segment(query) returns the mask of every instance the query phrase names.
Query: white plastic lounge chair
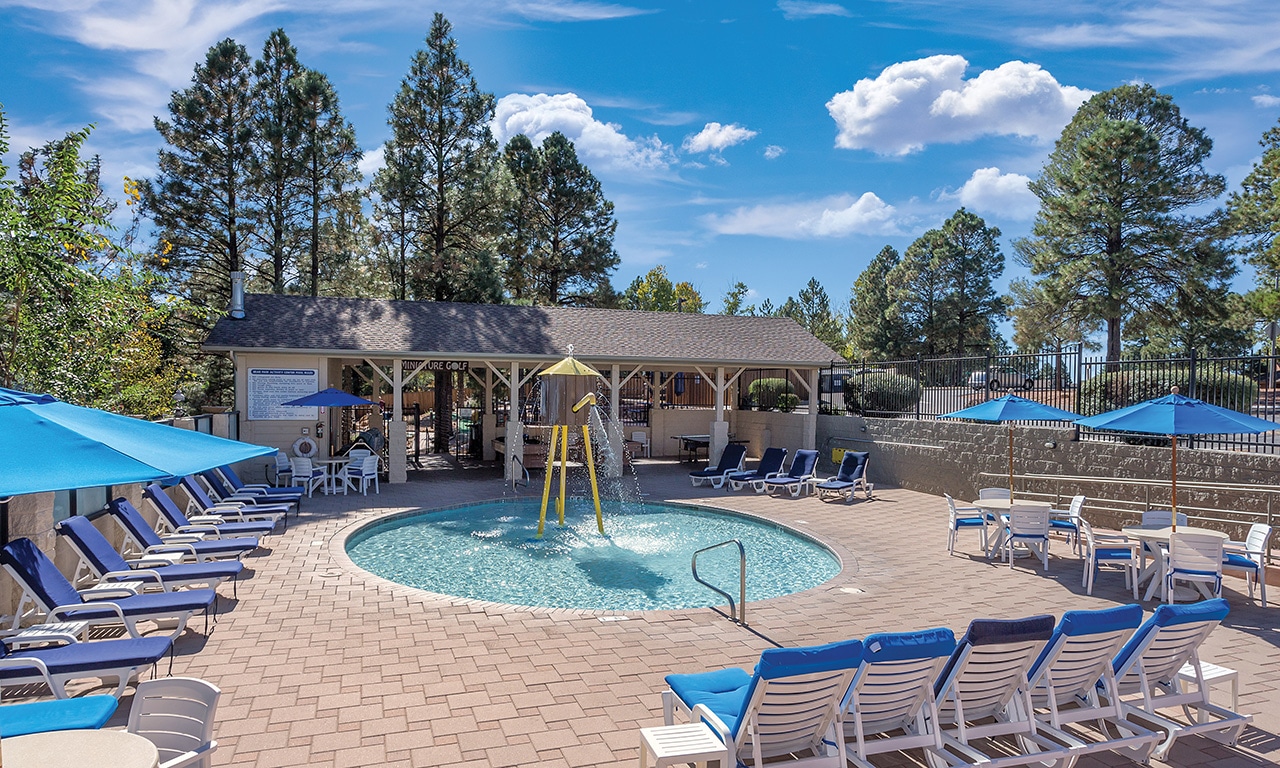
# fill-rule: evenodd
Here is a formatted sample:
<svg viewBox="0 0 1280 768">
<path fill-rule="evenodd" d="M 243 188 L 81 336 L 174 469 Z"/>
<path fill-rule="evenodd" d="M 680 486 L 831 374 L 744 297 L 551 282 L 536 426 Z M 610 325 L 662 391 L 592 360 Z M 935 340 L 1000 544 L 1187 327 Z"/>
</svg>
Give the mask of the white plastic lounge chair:
<svg viewBox="0 0 1280 768">
<path fill-rule="evenodd" d="M 1208 685 L 1200 678 L 1198 648 L 1229 612 L 1225 599 L 1217 598 L 1190 605 L 1161 605 L 1139 628 L 1117 654 L 1112 664 L 1117 683 L 1116 690 L 1125 719 L 1136 724 L 1164 731 L 1166 736 L 1152 754 L 1156 759 L 1163 760 L 1178 738 L 1188 735 L 1203 735 L 1232 746 L 1252 718 L 1210 703 Z M 1187 691 L 1178 679 L 1179 670 L 1189 662 L 1197 672 L 1197 681 Z M 1163 712 L 1181 709 L 1186 720 L 1180 721 Z"/>
<path fill-rule="evenodd" d="M 144 588 L 157 586 L 163 591 L 169 591 L 173 588 L 188 588 L 195 587 L 215 589 L 228 579 L 233 580 L 233 596 L 235 592 L 235 580 L 243 569 L 243 563 L 233 560 L 203 563 L 175 564 L 172 557 L 155 557 L 126 561 L 87 518 L 73 515 L 57 524 L 54 529 L 75 551 L 80 561 L 71 582 L 77 586 L 100 582 L 137 582 Z"/>
<path fill-rule="evenodd" d="M 980 542 L 981 547 L 985 553 L 988 539 L 986 530 L 987 520 L 979 507 L 957 507 L 954 499 L 948 494 L 944 494 L 948 505 L 949 521 L 948 552 L 953 554 L 959 529 L 971 528 L 979 531 L 981 537 Z M 961 512 L 968 513 L 977 513 L 976 516 L 960 516 Z"/>
<path fill-rule="evenodd" d="M 845 768 L 843 704 L 862 654 L 862 642 L 853 640 L 813 647 L 764 650 L 753 674 L 736 668 L 693 674 L 672 674 L 664 678 L 670 688 L 663 693 L 664 721 L 671 726 L 677 711 L 690 722 L 705 721 L 740 763 L 760 768 L 766 759 L 782 755 L 809 753 L 806 757 L 785 762 L 787 766 L 823 766 L 829 768 Z M 834 730 L 834 738 L 830 743 L 825 739 Z"/>
<path fill-rule="evenodd" d="M 234 512 L 211 513 L 239 519 L 247 519 L 241 516 L 248 514 L 251 518 L 256 514 L 256 519 L 265 519 L 264 511 L 282 509 L 285 513 L 283 517 L 287 526 L 287 511 L 296 511 L 302 495 L 269 495 L 259 489 L 234 491 L 219 471 L 208 470 L 200 473 L 200 487 L 207 492 L 205 500 L 212 501 L 215 507 L 224 507 L 233 506 L 238 509 Z M 194 512 L 202 508 L 201 502 L 192 500 L 189 493 L 188 511 Z M 229 499 L 239 499 L 236 501 L 226 501 Z"/>
<path fill-rule="evenodd" d="M 55 642 L 59 640 L 67 644 L 51 647 L 9 649 L 14 638 L 0 638 L 0 685 L 24 685 L 45 683 L 59 700 L 68 698 L 65 686 L 68 681 L 89 678 L 116 679 L 118 684 L 112 696 L 118 700 L 132 679 L 155 664 L 172 650 L 172 639 L 166 636 L 114 639 L 78 642 L 70 635 L 58 638 L 46 634 L 41 637 L 42 642 Z"/>
<path fill-rule="evenodd" d="M 1043 615 L 1016 620 L 974 620 L 945 666 L 934 688 L 945 749 L 960 763 L 976 763 L 992 768 L 1043 763 L 1059 768 L 1066 768 L 1074 762 L 1074 752 L 1083 742 L 1032 717 L 1027 672 L 1053 635 L 1054 621 L 1053 616 Z M 980 739 L 998 739 L 1004 754 L 991 755 L 981 747 L 996 751 L 990 744 L 974 744 Z M 981 722 L 990 718 L 995 722 Z"/>
<path fill-rule="evenodd" d="M 729 443 L 724 449 L 716 466 L 694 471 L 688 473 L 693 486 L 700 486 L 706 481 L 716 488 L 722 487 L 728 476 L 742 471 L 747 447 L 741 444 Z"/>
<path fill-rule="evenodd" d="M 1086 559 L 1082 582 L 1087 594 L 1091 595 L 1097 571 L 1103 565 L 1121 566 L 1125 569 L 1126 585 L 1132 589 L 1134 599 L 1138 600 L 1138 543 L 1130 541 L 1127 536 L 1121 535 L 1095 533 L 1089 523 L 1082 518 L 1078 522 L 1084 537 L 1086 548 Z"/>
<path fill-rule="evenodd" d="M 787 454 L 787 449 L 770 447 L 766 449 L 756 469 L 732 474 L 725 479 L 730 489 L 735 490 L 740 490 L 759 481 L 775 477 L 780 473 Z"/>
<path fill-rule="evenodd" d="M 238 559 L 259 546 L 258 539 L 253 537 L 219 538 L 205 540 L 202 534 L 184 534 L 161 536 L 151 528 L 138 510 L 126 499 L 120 497 L 108 503 L 109 512 L 124 531 L 126 544 L 124 555 L 148 556 L 173 553 L 179 555 L 183 561 L 203 562 L 207 560 L 234 557 Z"/>
<path fill-rule="evenodd" d="M 157 514 L 157 534 L 197 534 L 206 539 L 218 539 L 239 536 L 262 536 L 273 532 L 277 520 L 284 515 L 278 512 L 266 513 L 264 518 L 248 515 L 229 520 L 222 514 L 210 512 L 188 518 L 159 485 L 154 483 L 144 488 L 143 497 Z M 239 510 L 227 510 L 228 514 L 240 514 Z"/>
<path fill-rule="evenodd" d="M 1243 571 L 1246 576 L 1250 598 L 1253 599 L 1255 582 L 1260 586 L 1260 595 L 1262 606 L 1267 607 L 1266 582 L 1266 565 L 1267 551 L 1272 531 L 1271 526 L 1259 523 L 1251 526 L 1245 541 L 1227 541 L 1224 546 L 1223 570 Z"/>
<path fill-rule="evenodd" d="M 1176 602 L 1176 582 L 1183 581 L 1193 583 L 1207 597 L 1222 597 L 1222 571 L 1224 556 L 1224 539 L 1213 535 L 1175 532 L 1171 535 L 1168 550 L 1164 552 L 1164 602 Z"/>
<path fill-rule="evenodd" d="M 1113 751 L 1136 762 L 1145 763 L 1161 738 L 1158 733 L 1124 719 L 1114 694 L 1116 682 L 1111 665 L 1112 658 L 1142 621 L 1142 609 L 1137 603 L 1107 609 L 1088 611 L 1070 611 L 1064 614 L 1047 645 L 1028 673 L 1032 704 L 1037 718 L 1060 731 L 1072 727 L 1071 734 L 1082 742 L 1076 748 L 1077 755 Z M 1087 730 L 1080 725 L 1086 723 L 1097 726 Z"/>
<path fill-rule="evenodd" d="M 818 457 L 818 451 L 802 449 L 796 451 L 787 474 L 752 482 L 757 493 L 786 491 L 794 498 L 798 498 L 812 482 L 814 478 L 814 471 Z"/>
<path fill-rule="evenodd" d="M 311 497 L 315 488 L 324 486 L 327 480 L 325 468 L 313 464 L 309 458 L 303 457 L 292 458 L 293 482 L 299 483 L 301 487 L 306 488 L 307 496 Z"/>
<path fill-rule="evenodd" d="M 856 672 L 845 704 L 844 735 L 846 759 L 859 768 L 875 768 L 869 760 L 870 756 L 912 749 L 922 749 L 930 756 L 944 759 L 942 736 L 936 727 L 938 721 L 933 686 L 941 668 L 955 649 L 955 639 L 951 629 L 940 628 L 916 632 L 874 634 L 864 639 L 862 660 Z"/>
<path fill-rule="evenodd" d="M 149 739 L 160 752 L 160 768 L 178 768 L 188 766 L 208 767 L 218 743 L 212 738 L 215 715 L 221 692 L 219 688 L 201 678 L 169 677 L 140 683 L 134 696 L 126 731 Z"/>
<path fill-rule="evenodd" d="M 255 497 L 237 496 L 216 500 L 207 492 L 207 486 L 202 485 L 202 480 L 191 474 L 181 479 L 180 484 L 188 498 L 187 515 L 214 515 L 237 521 L 270 520 L 274 523 L 286 515 L 295 505 L 287 502 L 273 503 L 259 503 Z"/>
<path fill-rule="evenodd" d="M 118 699 L 108 695 L 92 695 L 88 696 L 11 704 L 0 707 L 0 739 L 51 731 L 74 730 L 95 730 L 101 728 L 108 722 L 118 706 Z"/>
<path fill-rule="evenodd" d="M 1010 508 L 1008 530 L 1003 543 L 1004 559 L 1012 565 L 1014 546 L 1020 546 L 1026 549 L 1040 559 L 1044 572 L 1048 570 L 1049 537 L 1050 523 L 1049 510 L 1041 507 L 1023 507 L 1015 505 Z"/>
<path fill-rule="evenodd" d="M 362 495 L 367 495 L 367 488 L 372 482 L 376 493 L 380 494 L 378 464 L 378 457 L 369 455 L 359 460 L 352 460 L 339 471 L 338 480 L 343 484 L 343 492 L 345 496 L 348 488 L 356 489 L 357 484 Z"/>
<path fill-rule="evenodd" d="M 55 621 L 86 621 L 90 626 L 123 624 L 133 638 L 140 638 L 136 623 L 144 621 L 176 625 L 171 637 L 176 638 L 181 634 L 191 616 L 202 609 L 206 616 L 206 635 L 209 611 L 216 605 L 216 592 L 206 589 L 142 594 L 124 584 L 106 584 L 78 592 L 47 556 L 28 539 L 19 537 L 0 548 L 0 563 L 23 590 L 14 619 L 13 629 L 40 616 Z"/>
<path fill-rule="evenodd" d="M 845 451 L 836 475 L 816 484 L 814 487 L 820 500 L 824 500 L 828 495 L 838 498 L 844 498 L 847 503 L 852 503 L 856 491 L 860 488 L 864 491 L 866 499 L 870 499 L 873 488 L 866 480 L 866 472 L 869 460 L 869 452 Z"/>
<path fill-rule="evenodd" d="M 1065 535 L 1072 542 L 1075 553 L 1079 556 L 1081 549 L 1079 522 L 1082 518 L 1082 513 L 1087 497 L 1083 495 L 1076 495 L 1072 499 L 1067 510 L 1051 510 L 1051 531 Z"/>
</svg>

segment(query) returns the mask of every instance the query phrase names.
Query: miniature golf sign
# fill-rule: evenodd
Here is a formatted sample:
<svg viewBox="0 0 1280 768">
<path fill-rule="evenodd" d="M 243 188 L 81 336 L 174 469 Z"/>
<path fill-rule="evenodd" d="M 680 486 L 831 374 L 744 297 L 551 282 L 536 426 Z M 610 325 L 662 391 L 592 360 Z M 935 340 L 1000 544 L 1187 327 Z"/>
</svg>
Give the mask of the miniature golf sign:
<svg viewBox="0 0 1280 768">
<path fill-rule="evenodd" d="M 318 369 L 291 369 L 249 368 L 247 378 L 247 419 L 252 420 L 280 420 L 313 421 L 318 418 L 318 409 L 313 406 L 286 406 L 282 403 L 318 392 Z"/>
</svg>

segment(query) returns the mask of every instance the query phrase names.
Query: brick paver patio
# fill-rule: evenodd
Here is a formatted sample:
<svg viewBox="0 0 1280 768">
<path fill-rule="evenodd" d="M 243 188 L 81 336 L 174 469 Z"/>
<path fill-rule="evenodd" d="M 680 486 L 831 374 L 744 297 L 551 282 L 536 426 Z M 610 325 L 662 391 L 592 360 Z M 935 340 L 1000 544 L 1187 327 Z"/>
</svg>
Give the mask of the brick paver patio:
<svg viewBox="0 0 1280 768">
<path fill-rule="evenodd" d="M 946 509 L 939 498 L 897 489 L 877 489 L 875 499 L 850 505 L 691 488 L 679 466 L 654 461 L 639 468 L 639 482 L 649 498 L 696 502 L 764 515 L 812 533 L 838 552 L 845 566 L 838 578 L 805 593 L 751 604 L 745 629 L 709 609 L 627 614 L 629 620 L 602 622 L 598 614 L 469 603 L 392 584 L 357 569 L 341 554 L 342 540 L 353 525 L 394 511 L 510 496 L 511 492 L 488 469 L 427 472 L 415 483 L 383 487 L 381 495 L 307 499 L 300 519 L 268 542 L 269 553 L 246 559 L 254 575 L 240 584 L 238 604 L 221 618 L 208 639 L 189 630 L 180 642 L 173 674 L 206 677 L 225 691 L 218 717 L 216 766 L 544 766 L 635 765 L 640 727 L 661 724 L 662 676 L 734 665 L 750 667 L 771 641 L 786 646 L 822 643 L 884 631 L 950 626 L 959 634 L 974 617 L 1012 617 L 1129 602 L 1120 574 L 1102 573 L 1093 597 L 1082 594 L 1080 561 L 1057 544 L 1048 577 L 1020 563 L 1014 569 L 974 556 L 976 535 L 964 531 L 955 557 L 946 555 Z M 1279 609 L 1261 610 L 1248 601 L 1241 580 L 1226 579 L 1232 613 L 1206 644 L 1205 658 L 1241 671 L 1240 709 L 1256 718 L 1237 749 L 1190 737 L 1173 750 L 1171 765 L 1257 766 L 1280 759 L 1280 649 Z M 1126 764 L 1108 755 L 1080 765 Z"/>
</svg>

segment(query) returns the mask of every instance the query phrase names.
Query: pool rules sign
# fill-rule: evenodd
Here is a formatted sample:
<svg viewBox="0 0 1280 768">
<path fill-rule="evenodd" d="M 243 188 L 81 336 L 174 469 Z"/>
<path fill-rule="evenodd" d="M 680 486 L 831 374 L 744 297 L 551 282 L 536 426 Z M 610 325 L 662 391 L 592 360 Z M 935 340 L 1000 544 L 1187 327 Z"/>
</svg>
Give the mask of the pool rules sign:
<svg viewBox="0 0 1280 768">
<path fill-rule="evenodd" d="M 293 369 L 249 368 L 247 378 L 247 419 L 252 420 L 300 420 L 313 421 L 318 418 L 318 409 L 313 406 L 285 406 L 281 404 L 318 391 L 318 369 Z"/>
</svg>

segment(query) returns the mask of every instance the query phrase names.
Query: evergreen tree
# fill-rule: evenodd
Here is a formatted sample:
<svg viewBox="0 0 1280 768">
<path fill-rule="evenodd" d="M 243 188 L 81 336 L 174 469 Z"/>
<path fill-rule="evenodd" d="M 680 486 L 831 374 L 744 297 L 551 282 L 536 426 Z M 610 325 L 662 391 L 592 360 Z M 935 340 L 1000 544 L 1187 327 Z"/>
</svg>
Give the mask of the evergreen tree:
<svg viewBox="0 0 1280 768">
<path fill-rule="evenodd" d="M 302 230 L 306 215 L 306 195 L 302 183 L 304 164 L 301 147 L 303 115 L 292 81 L 305 71 L 298 59 L 296 50 L 282 28 L 270 34 L 264 45 L 261 59 L 254 63 L 253 71 L 250 172 L 251 182 L 246 191 L 246 197 L 255 209 L 254 242 L 264 256 L 263 277 L 272 293 L 285 293 L 293 279 L 303 244 Z"/>
<path fill-rule="evenodd" d="M 191 87 L 172 94 L 169 106 L 170 121 L 155 119 L 155 126 L 165 143 L 158 153 L 158 176 L 142 186 L 143 202 L 169 252 L 154 263 L 174 280 L 171 289 L 186 299 L 191 310 L 181 316 L 187 328 L 183 338 L 189 352 L 196 355 L 215 318 L 225 311 L 230 297 L 230 273 L 247 268 L 247 233 L 252 231 L 253 213 L 244 198 L 251 172 L 253 112 L 250 83 L 252 69 L 247 51 L 233 40 L 226 39 L 210 48 L 203 63 L 196 66 Z M 231 368 L 223 356 L 205 356 L 207 387 L 215 402 L 231 391 Z"/>
<path fill-rule="evenodd" d="M 893 300 L 890 318 L 904 328 L 909 344 L 905 352 L 937 355 L 944 347 L 950 321 L 942 314 L 947 296 L 947 287 L 934 255 L 946 253 L 947 247 L 942 231 L 937 229 L 927 231 L 907 248 L 900 261 L 889 273 L 888 282 L 891 287 Z"/>
<path fill-rule="evenodd" d="M 409 191 L 412 185 L 410 178 L 411 166 L 401 158 L 391 158 L 391 152 L 400 153 L 400 148 L 387 143 L 384 147 L 384 166 L 377 171 L 369 190 L 374 197 L 373 215 L 376 246 L 381 256 L 392 287 L 392 299 L 409 300 L 409 271 L 411 259 L 415 253 L 415 233 L 413 227 L 414 218 L 411 214 Z"/>
<path fill-rule="evenodd" d="M 501 301 L 501 281 L 492 249 L 503 207 L 498 180 L 498 151 L 489 126 L 494 113 L 494 97 L 480 90 L 466 62 L 459 58 L 448 20 L 436 12 L 424 48 L 416 53 L 396 98 L 389 107 L 392 135 L 385 152 L 386 170 L 379 188 L 383 210 L 403 208 L 406 232 L 413 233 L 406 294 L 417 300 L 491 302 Z M 448 376 L 436 376 L 434 450 L 448 451 L 452 435 L 452 379 Z"/>
<path fill-rule="evenodd" d="M 755 305 L 745 305 L 744 303 L 749 294 L 749 287 L 744 283 L 738 280 L 727 292 L 723 300 L 721 314 L 733 316 L 740 315 L 754 315 L 756 311 Z"/>
<path fill-rule="evenodd" d="M 1225 187 L 1222 177 L 1208 173 L 1203 166 L 1213 145 L 1202 129 L 1192 127 L 1169 97 L 1148 85 L 1126 85 L 1095 95 L 1081 107 L 1061 135 L 1039 178 L 1029 186 L 1042 203 L 1031 235 L 1015 244 L 1020 258 L 1042 282 L 1045 294 L 1054 306 L 1086 322 L 1095 320 L 1105 325 L 1107 360 L 1118 360 L 1122 352 L 1122 326 L 1142 311 L 1170 302 L 1178 287 L 1205 272 L 1195 245 L 1206 239 L 1210 222 L 1185 211 L 1220 195 Z"/>
<path fill-rule="evenodd" d="M 1005 306 L 992 284 L 1003 273 L 1005 260 L 997 242 L 1001 234 L 998 228 L 987 227 L 983 219 L 962 208 L 944 223 L 942 230 L 944 250 L 935 254 L 939 271 L 948 287 L 948 293 L 942 307 L 943 316 L 950 321 L 949 335 L 952 340 L 949 350 L 958 355 L 968 354 L 973 346 L 987 347 L 995 335 L 995 321 L 1004 314 Z"/>
<path fill-rule="evenodd" d="M 623 294 L 622 303 L 625 308 L 633 310 L 672 312 L 702 313 L 704 309 L 704 301 L 699 292 L 689 282 L 672 283 L 663 265 L 657 265 L 644 276 L 635 278 Z"/>
<path fill-rule="evenodd" d="M 308 258 L 310 295 L 320 295 L 322 262 L 331 280 L 351 253 L 349 238 L 344 235 L 355 231 L 349 220 L 361 217 L 359 191 L 353 186 L 362 178 L 357 166 L 361 156 L 353 127 L 341 114 L 337 95 L 324 74 L 307 69 L 290 82 L 290 94 L 298 106 L 300 120 L 299 143 L 301 166 L 300 180 L 307 217 L 305 236 Z M 343 216 L 349 221 L 344 226 L 336 226 Z M 320 259 L 323 250 L 327 258 Z"/>
<path fill-rule="evenodd" d="M 1249 295 L 1250 302 L 1261 317 L 1273 320 L 1280 319 L 1280 240 L 1277 236 L 1280 232 L 1280 124 L 1264 132 L 1260 144 L 1264 151 L 1242 183 L 1241 189 L 1231 195 L 1227 205 L 1231 233 L 1237 238 L 1237 250 L 1255 270 L 1256 290 Z"/>
<path fill-rule="evenodd" d="M 843 317 L 832 311 L 828 294 L 816 278 L 811 278 L 795 299 L 789 297 L 780 310 L 780 314 L 793 319 L 825 344 L 843 355 L 847 343 L 844 333 L 845 322 Z"/>
<path fill-rule="evenodd" d="M 505 164 L 515 189 L 506 217 L 508 229 L 504 250 L 508 259 L 507 280 L 513 299 L 529 299 L 538 304 L 590 306 L 600 284 L 608 284 L 610 274 L 621 261 L 612 246 L 617 224 L 613 216 L 613 204 L 604 198 L 598 180 L 578 159 L 573 143 L 558 130 L 547 137 L 536 150 L 526 136 L 518 135 L 509 142 L 504 153 Z"/>
<path fill-rule="evenodd" d="M 889 284 L 889 275 L 901 260 L 900 254 L 891 246 L 885 245 L 854 282 L 849 303 L 848 338 L 855 357 L 863 358 L 896 359 L 906 354 L 907 340 L 905 330 L 893 310 L 895 298 Z"/>
</svg>

